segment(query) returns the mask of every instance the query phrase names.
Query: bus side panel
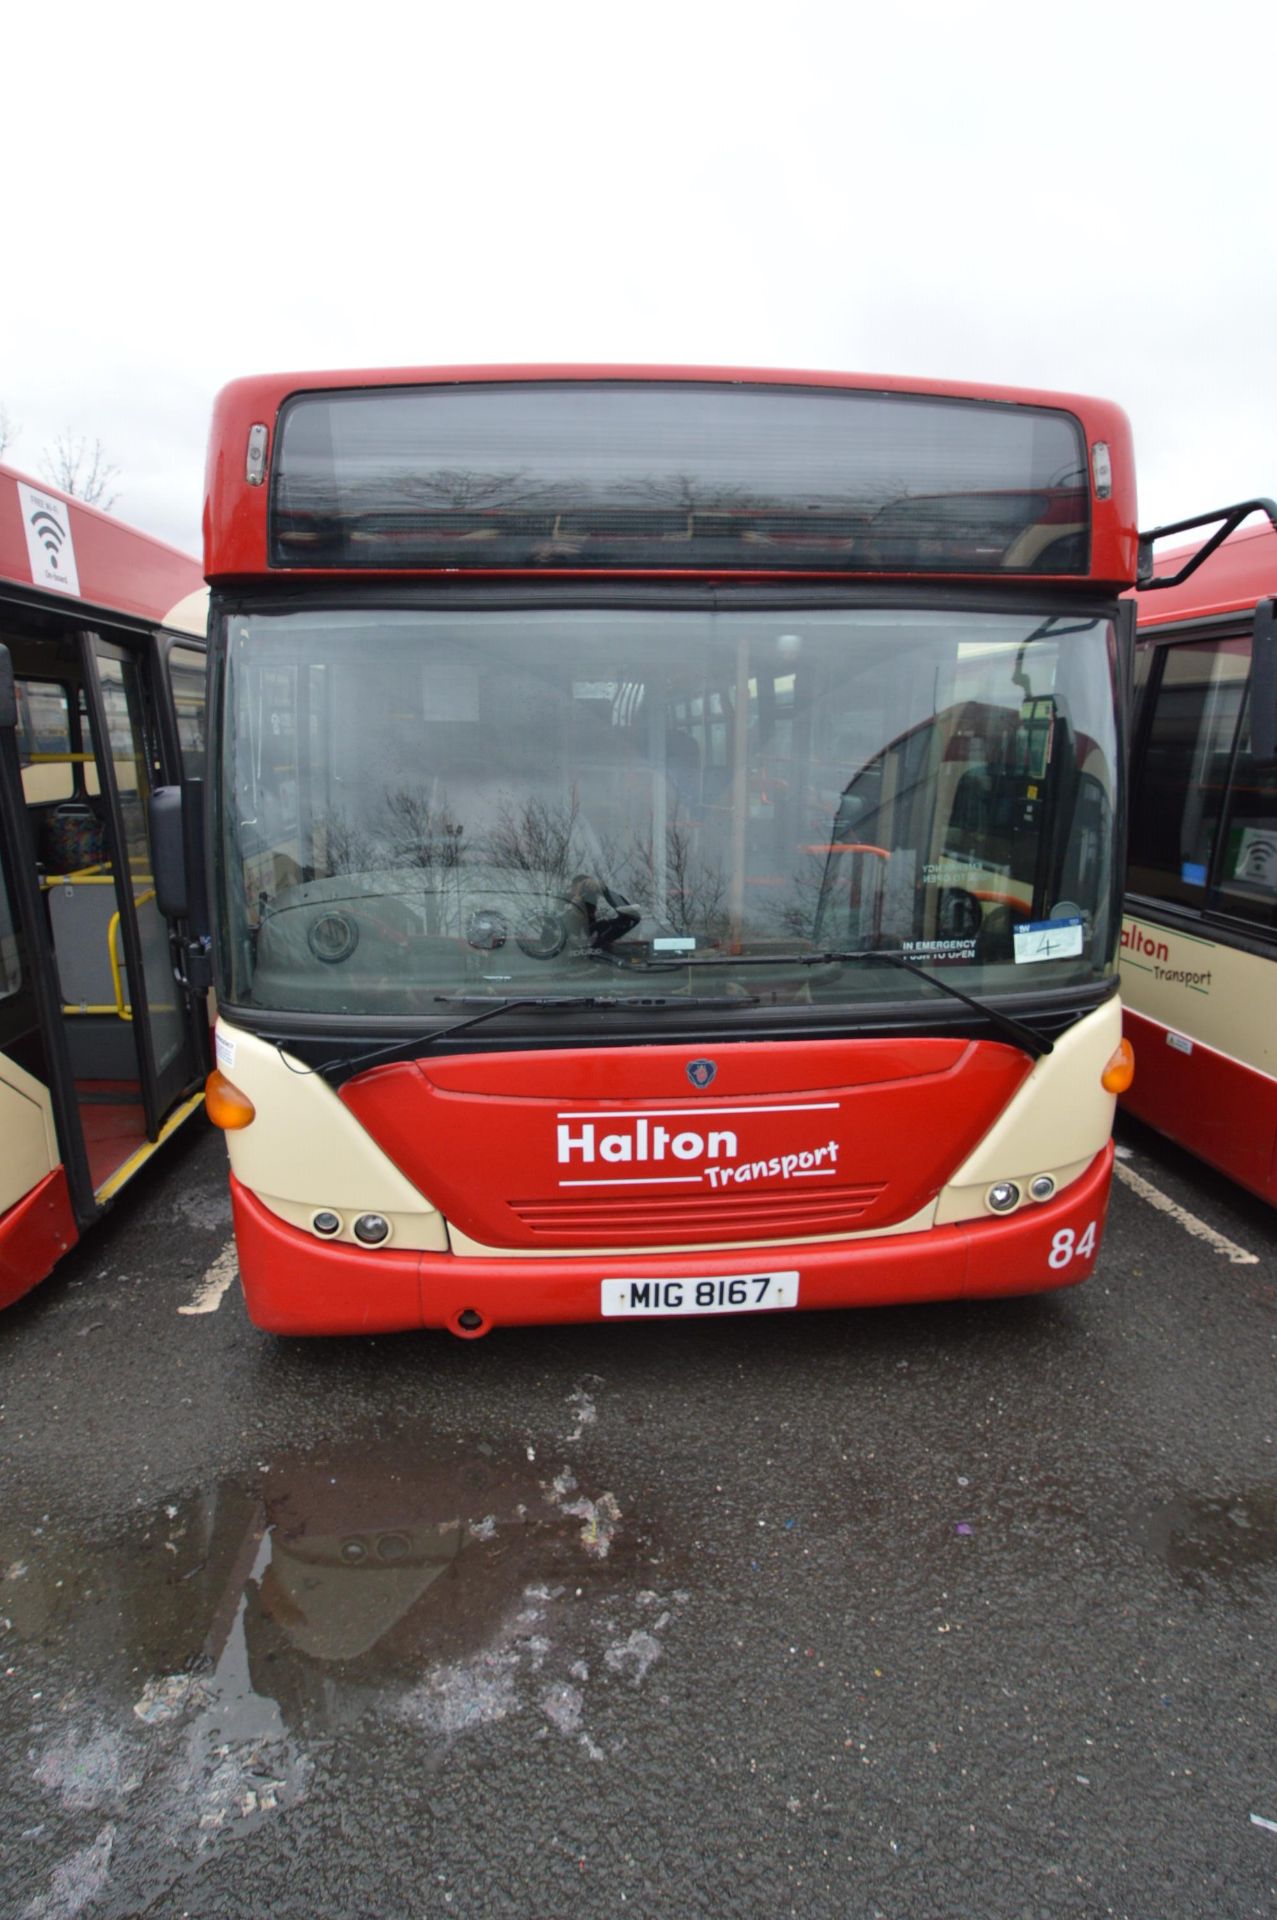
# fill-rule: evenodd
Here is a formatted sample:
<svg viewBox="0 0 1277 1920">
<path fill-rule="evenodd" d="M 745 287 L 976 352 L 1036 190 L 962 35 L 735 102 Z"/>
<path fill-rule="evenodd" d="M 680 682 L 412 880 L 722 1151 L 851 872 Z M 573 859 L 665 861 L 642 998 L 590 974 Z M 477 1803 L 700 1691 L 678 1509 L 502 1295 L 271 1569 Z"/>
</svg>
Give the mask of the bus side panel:
<svg viewBox="0 0 1277 1920">
<path fill-rule="evenodd" d="M 0 1309 L 14 1302 L 49 1274 L 58 1259 L 74 1245 L 78 1238 L 65 1171 L 60 1165 L 0 1218 Z"/>
<path fill-rule="evenodd" d="M 487 1332 L 491 1327 L 599 1321 L 602 1279 L 611 1277 L 686 1281 L 797 1269 L 800 1308 L 831 1308 L 1026 1294 L 1074 1285 L 1092 1273 L 1102 1238 L 1114 1153 L 1110 1142 L 1082 1176 L 1049 1202 L 1001 1219 L 990 1218 L 898 1236 L 841 1242 L 653 1255 L 459 1258 L 443 1253 L 379 1251 L 317 1241 L 271 1214 L 232 1174 L 231 1185 L 240 1267 L 250 1319 L 262 1329 L 287 1334 L 348 1334 L 432 1326 L 463 1335 Z"/>
<path fill-rule="evenodd" d="M 1124 1011 L 1125 1029 L 1136 1051 L 1137 1077 L 1121 1103 L 1124 1109 L 1265 1200 L 1277 1204 L 1277 1079 L 1224 1053 L 1180 1034 L 1128 1007 Z"/>
</svg>

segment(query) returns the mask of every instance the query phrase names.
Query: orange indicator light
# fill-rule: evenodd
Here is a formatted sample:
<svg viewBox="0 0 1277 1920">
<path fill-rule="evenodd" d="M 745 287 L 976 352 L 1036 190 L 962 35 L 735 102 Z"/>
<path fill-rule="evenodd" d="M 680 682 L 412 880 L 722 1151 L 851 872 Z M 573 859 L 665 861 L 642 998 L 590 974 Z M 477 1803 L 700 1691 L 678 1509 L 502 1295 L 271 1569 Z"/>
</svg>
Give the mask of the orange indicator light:
<svg viewBox="0 0 1277 1920">
<path fill-rule="evenodd" d="M 255 1109 L 251 1101 L 216 1068 L 207 1078 L 205 1090 L 206 1111 L 213 1124 L 223 1130 L 237 1130 L 248 1126 L 255 1119 Z"/>
<path fill-rule="evenodd" d="M 1123 1038 L 1110 1059 L 1101 1077 L 1101 1083 L 1105 1090 L 1116 1095 L 1123 1093 L 1131 1086 L 1134 1077 L 1135 1061 L 1133 1049 L 1129 1041 Z"/>
</svg>

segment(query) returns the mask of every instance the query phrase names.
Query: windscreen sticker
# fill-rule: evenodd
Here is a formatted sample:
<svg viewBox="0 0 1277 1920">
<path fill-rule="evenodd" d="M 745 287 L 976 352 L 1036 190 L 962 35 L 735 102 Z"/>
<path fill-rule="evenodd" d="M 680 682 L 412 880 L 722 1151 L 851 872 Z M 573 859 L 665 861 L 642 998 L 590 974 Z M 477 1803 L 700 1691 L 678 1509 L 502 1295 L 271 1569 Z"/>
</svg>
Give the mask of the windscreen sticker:
<svg viewBox="0 0 1277 1920">
<path fill-rule="evenodd" d="M 1015 925 L 1013 932 L 1014 956 L 1016 964 L 1039 962 L 1081 956 L 1083 949 L 1083 924 L 1080 917 L 1064 919 L 1022 922 Z"/>
<path fill-rule="evenodd" d="M 972 936 L 930 939 L 906 939 L 903 944 L 903 956 L 921 965 L 945 963 L 963 963 L 975 961 L 976 955 L 976 939 Z"/>
<path fill-rule="evenodd" d="M 939 861 L 925 863 L 922 870 L 923 884 L 930 886 L 965 886 L 974 878 L 985 875 L 1010 875 L 1010 865 L 981 856 L 949 852 Z"/>
</svg>

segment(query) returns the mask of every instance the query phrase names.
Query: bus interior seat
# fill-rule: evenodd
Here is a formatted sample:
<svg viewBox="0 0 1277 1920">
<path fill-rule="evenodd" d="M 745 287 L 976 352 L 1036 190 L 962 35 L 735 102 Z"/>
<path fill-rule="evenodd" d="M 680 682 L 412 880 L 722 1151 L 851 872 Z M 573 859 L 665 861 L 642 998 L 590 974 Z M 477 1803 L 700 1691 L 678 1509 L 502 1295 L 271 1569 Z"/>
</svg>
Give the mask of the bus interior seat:
<svg viewBox="0 0 1277 1920">
<path fill-rule="evenodd" d="M 100 864 L 105 859 L 106 847 L 105 823 L 86 800 L 68 800 L 37 810 L 36 839 L 41 862 L 48 872 L 56 874 L 76 873 Z"/>
</svg>

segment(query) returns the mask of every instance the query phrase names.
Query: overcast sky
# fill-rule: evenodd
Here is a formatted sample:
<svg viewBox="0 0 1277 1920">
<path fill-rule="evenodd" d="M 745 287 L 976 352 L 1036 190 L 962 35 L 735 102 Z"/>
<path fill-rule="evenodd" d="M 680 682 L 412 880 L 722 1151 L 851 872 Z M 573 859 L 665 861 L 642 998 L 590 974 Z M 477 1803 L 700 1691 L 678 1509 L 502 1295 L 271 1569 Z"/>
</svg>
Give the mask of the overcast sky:
<svg viewBox="0 0 1277 1920">
<path fill-rule="evenodd" d="M 1122 403 L 1134 425 L 1143 523 L 1162 522 L 1277 487 L 1277 384 L 1272 373 L 1277 260 L 1270 77 L 1277 46 L 1277 8 L 1228 0 L 1176 17 L 1165 5 L 917 5 L 656 3 L 439 6 L 132 5 L 20 9 L 5 26 L 6 261 L 0 315 L 0 402 L 16 430 L 5 459 L 35 473 L 60 432 L 99 439 L 117 469 L 120 517 L 198 553 L 204 444 L 212 396 L 229 377 L 263 371 L 540 360 L 687 363 L 905 373 L 1095 392 Z"/>
</svg>

